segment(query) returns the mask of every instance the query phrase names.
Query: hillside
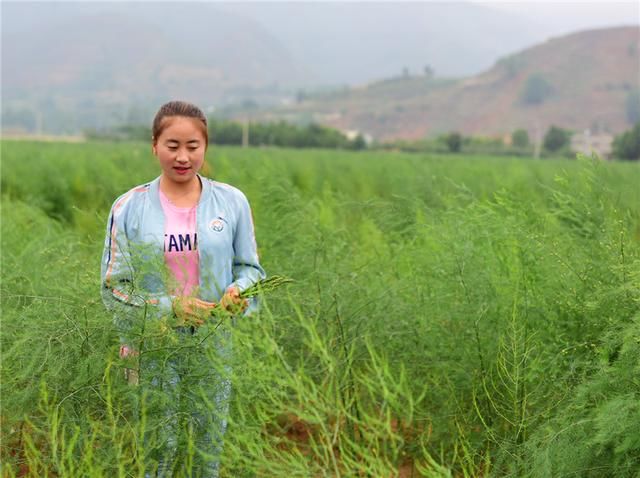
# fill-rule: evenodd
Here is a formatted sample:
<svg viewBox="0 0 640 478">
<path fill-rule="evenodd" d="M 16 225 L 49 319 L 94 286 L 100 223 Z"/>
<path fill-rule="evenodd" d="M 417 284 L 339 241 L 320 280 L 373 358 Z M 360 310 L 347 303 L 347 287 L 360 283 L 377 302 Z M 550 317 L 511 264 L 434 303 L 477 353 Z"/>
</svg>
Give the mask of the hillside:
<svg viewBox="0 0 640 478">
<path fill-rule="evenodd" d="M 37 23 L 3 33 L 3 86 L 10 96 L 16 88 L 40 87 L 50 89 L 55 93 L 76 89 L 79 83 L 84 84 L 94 92 L 113 90 L 114 82 L 123 93 L 176 94 L 176 89 L 196 90 L 193 96 L 200 98 L 207 89 L 211 98 L 220 97 L 220 88 L 244 86 L 261 86 L 289 77 L 294 84 L 304 78 L 304 72 L 295 64 L 287 50 L 266 28 L 243 16 L 221 10 L 210 4 L 191 4 L 189 11 L 177 4 L 154 4 L 153 8 L 133 3 L 125 5 L 99 3 L 93 4 L 62 3 L 42 6 L 63 15 L 50 21 Z M 3 29 L 6 17 L 13 19 L 32 12 L 34 4 L 10 4 L 3 7 Z M 167 28 L 168 17 L 189 26 Z"/>
<path fill-rule="evenodd" d="M 222 100 L 281 84 L 286 77 L 293 83 L 303 82 L 307 76 L 303 67 L 295 63 L 285 47 L 260 25 L 240 15 L 222 11 L 209 4 L 191 4 L 189 9 L 174 3 L 154 4 L 152 9 L 141 3 L 73 3 L 39 4 L 29 2 L 3 4 L 2 68 L 3 128 L 14 125 L 27 130 L 41 129 L 50 133 L 75 133 L 87 128 L 98 128 L 127 121 L 147 121 L 159 103 L 177 97 L 197 102 L 205 107 L 220 104 Z M 11 24 L 13 18 L 21 28 Z"/>
<path fill-rule="evenodd" d="M 357 130 L 382 140 L 396 138 L 416 139 L 454 130 L 467 134 L 488 135 L 505 135 L 517 128 L 527 129 L 532 137 L 543 132 L 552 124 L 573 129 L 617 133 L 628 128 L 631 123 L 627 110 L 627 104 L 640 87 L 638 41 L 640 37 L 640 29 L 633 27 L 621 27 L 580 32 L 549 41 L 504 58 L 483 74 L 458 80 L 440 80 L 421 75 L 394 79 L 345 90 L 334 94 L 311 97 L 289 108 L 268 113 L 267 118 L 311 118 L 324 124 L 347 130 Z"/>
<path fill-rule="evenodd" d="M 540 25 L 540 18 L 513 14 L 469 2 L 444 3 L 424 2 L 413 3 L 327 2 L 313 3 L 216 2 L 2 2 L 2 128 L 4 133 L 76 134 L 87 129 L 101 129 L 128 122 L 148 123 L 159 103 L 177 97 L 196 102 L 220 116 L 229 109 L 271 108 L 294 101 L 297 90 L 326 90 L 341 85 L 355 85 L 406 73 L 421 74 L 427 65 L 439 76 L 464 76 L 484 71 L 502 55 L 525 48 L 559 31 L 572 31 L 582 12 L 557 18 L 563 25 Z M 424 81 L 424 77 L 411 77 L 401 82 L 388 82 L 348 92 L 349 104 L 344 107 L 336 97 L 328 98 L 329 111 L 323 103 L 293 109 L 293 117 L 320 113 L 343 127 L 356 127 L 379 135 L 421 135 L 425 130 L 423 115 L 428 110 L 440 108 L 439 97 L 425 102 L 424 90 L 440 89 L 442 82 Z M 404 101 L 398 104 L 383 98 L 400 94 Z M 450 128 L 450 124 L 430 125 L 430 129 Z M 618 5 L 611 9 L 619 13 L 628 11 Z"/>
</svg>

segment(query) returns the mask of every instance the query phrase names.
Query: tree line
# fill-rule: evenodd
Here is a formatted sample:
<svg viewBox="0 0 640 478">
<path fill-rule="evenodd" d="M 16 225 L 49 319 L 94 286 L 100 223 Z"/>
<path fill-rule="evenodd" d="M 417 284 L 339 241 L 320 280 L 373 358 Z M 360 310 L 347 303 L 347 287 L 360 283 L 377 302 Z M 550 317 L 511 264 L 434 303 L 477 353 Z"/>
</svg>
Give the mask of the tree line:
<svg viewBox="0 0 640 478">
<path fill-rule="evenodd" d="M 364 137 L 360 134 L 351 139 L 339 130 L 314 123 L 300 126 L 283 121 L 273 122 L 253 122 L 241 123 L 233 121 L 213 118 L 208 119 L 210 135 L 209 142 L 219 145 L 274 146 L 283 147 L 361 150 L 368 147 Z M 151 131 L 149 127 L 140 125 L 123 125 L 112 129 L 101 131 L 92 130 L 84 132 L 87 139 L 119 141 L 127 141 L 132 140 L 149 141 L 151 137 Z"/>
<path fill-rule="evenodd" d="M 360 133 L 352 139 L 339 130 L 314 123 L 306 125 L 295 125 L 284 121 L 272 122 L 253 122 L 241 123 L 224 119 L 209 118 L 210 134 L 210 143 L 220 145 L 271 146 L 294 148 L 311 148 L 360 150 L 369 148 L 382 149 L 397 149 L 413 152 L 481 154 L 498 155 L 526 156 L 530 157 L 536 154 L 536 149 L 525 129 L 518 129 L 512 132 L 509 144 L 498 138 L 464 136 L 460 133 L 455 131 L 432 138 L 413 141 L 400 140 L 370 145 Z M 540 155 L 545 156 L 559 156 L 574 157 L 575 153 L 570 149 L 572 131 L 553 125 L 547 130 L 542 141 Z M 138 140 L 149 141 L 151 136 L 150 128 L 142 125 L 123 125 L 109 130 L 84 132 L 88 139 L 118 141 Z M 631 160 L 640 160 L 640 121 L 633 128 L 615 137 L 612 146 L 612 155 L 614 159 Z"/>
<path fill-rule="evenodd" d="M 571 148 L 571 141 L 572 131 L 552 124 L 546 132 L 536 152 L 536 146 L 530 139 L 528 132 L 524 129 L 517 129 L 510 134 L 510 141 L 506 142 L 500 138 L 472 136 L 464 136 L 460 132 L 454 131 L 431 138 L 411 141 L 403 140 L 392 141 L 378 146 L 384 149 L 397 149 L 408 152 L 445 153 L 455 153 L 493 155 L 557 157 L 562 156 L 570 158 L 575 157 L 575 153 Z M 633 128 L 614 137 L 611 155 L 613 159 L 630 160 L 640 160 L 640 121 Z"/>
</svg>

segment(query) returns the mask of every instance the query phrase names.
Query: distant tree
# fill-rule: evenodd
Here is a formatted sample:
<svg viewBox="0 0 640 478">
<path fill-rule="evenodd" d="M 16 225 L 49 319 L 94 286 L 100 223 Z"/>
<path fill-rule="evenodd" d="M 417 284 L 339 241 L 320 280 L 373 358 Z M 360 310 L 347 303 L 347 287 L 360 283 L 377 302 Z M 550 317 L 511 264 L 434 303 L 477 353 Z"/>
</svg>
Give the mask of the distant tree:
<svg viewBox="0 0 640 478">
<path fill-rule="evenodd" d="M 512 132 L 511 138 L 513 146 L 521 148 L 526 148 L 529 144 L 529 136 L 527 131 L 523 129 L 518 129 Z"/>
<path fill-rule="evenodd" d="M 307 94 L 304 90 L 301 89 L 297 91 L 296 96 L 296 101 L 297 103 L 301 103 L 308 99 L 308 95 Z"/>
<path fill-rule="evenodd" d="M 505 72 L 507 73 L 507 77 L 512 78 L 518 74 L 522 69 L 526 65 L 521 55 L 511 55 L 509 56 L 498 60 L 498 64 L 504 67 Z"/>
<path fill-rule="evenodd" d="M 15 129 L 30 132 L 35 132 L 37 123 L 36 118 L 37 114 L 36 111 L 26 108 L 19 108 L 3 107 L 2 112 L 1 121 L 4 129 Z"/>
<path fill-rule="evenodd" d="M 457 132 L 450 132 L 446 137 L 446 143 L 448 147 L 450 152 L 459 152 L 462 146 L 463 139 L 461 134 Z"/>
<path fill-rule="evenodd" d="M 424 68 L 424 73 L 425 77 L 430 78 L 432 78 L 434 75 L 434 70 L 431 66 L 427 64 Z"/>
<path fill-rule="evenodd" d="M 366 141 L 362 134 L 358 134 L 351 142 L 350 147 L 350 149 L 359 150 L 361 150 L 366 149 L 367 145 Z"/>
<path fill-rule="evenodd" d="M 613 156 L 620 159 L 637 161 L 640 160 L 640 122 L 639 120 L 632 129 L 625 132 L 615 137 L 613 143 Z"/>
<path fill-rule="evenodd" d="M 244 99 L 241 104 L 242 109 L 247 110 L 255 110 L 259 108 L 259 104 L 253 99 L 249 98 L 248 99 Z"/>
<path fill-rule="evenodd" d="M 151 137 L 152 133 L 149 127 L 143 124 L 127 124 L 115 128 L 115 139 L 127 140 L 148 141 Z"/>
<path fill-rule="evenodd" d="M 227 121 L 210 119 L 209 122 L 211 133 L 210 138 L 210 142 L 221 145 L 238 145 L 242 144 L 242 126 L 238 123 Z"/>
<path fill-rule="evenodd" d="M 569 144 L 569 132 L 561 128 L 552 125 L 548 130 L 544 137 L 543 144 L 546 151 L 553 152 L 557 152 Z"/>
<path fill-rule="evenodd" d="M 540 74 L 536 73 L 529 76 L 525 83 L 524 87 L 521 93 L 521 100 L 528 105 L 541 104 L 550 96 L 553 91 L 552 85 Z"/>
<path fill-rule="evenodd" d="M 625 106 L 627 119 L 630 124 L 636 124 L 640 119 L 640 90 L 636 89 L 628 93 Z"/>
<path fill-rule="evenodd" d="M 303 148 L 309 147 L 316 148 L 363 149 L 367 146 L 363 137 L 359 136 L 350 141 L 346 135 L 335 129 L 313 123 L 303 126 L 288 123 L 284 121 L 277 122 L 253 122 L 249 124 L 249 144 L 254 146 L 269 145 L 284 147 Z M 243 125 L 233 121 L 216 119 L 211 117 L 209 121 L 212 143 L 219 144 L 238 145 L 242 144 L 243 130 Z"/>
</svg>

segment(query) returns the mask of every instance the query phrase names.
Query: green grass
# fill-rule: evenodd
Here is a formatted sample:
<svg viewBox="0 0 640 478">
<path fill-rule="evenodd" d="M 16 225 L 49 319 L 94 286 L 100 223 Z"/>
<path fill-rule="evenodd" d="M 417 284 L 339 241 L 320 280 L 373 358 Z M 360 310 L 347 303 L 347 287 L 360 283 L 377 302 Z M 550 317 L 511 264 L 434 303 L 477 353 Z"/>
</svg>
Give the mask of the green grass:
<svg viewBox="0 0 640 478">
<path fill-rule="evenodd" d="M 209 155 L 212 176 L 241 188 L 252 203 L 262 264 L 268 272 L 293 278 L 294 282 L 265 296 L 260 315 L 221 328 L 220 340 L 233 341 L 233 357 L 204 353 L 207 367 L 229 375 L 234 389 L 222 463 L 222 476 L 392 476 L 412 462 L 415 476 L 635 476 L 640 454 L 638 359 L 640 295 L 640 175 L 639 165 L 580 161 L 534 161 L 504 158 L 290 150 L 214 148 Z M 117 354 L 117 333 L 99 299 L 99 263 L 109 206 L 119 194 L 158 175 L 158 167 L 145 144 L 64 144 L 2 142 L 2 472 L 11 477 L 26 463 L 34 476 L 141 476 L 142 433 L 157 426 L 153 406 L 164 397 L 142 395 L 143 387 L 126 386 Z M 187 465 L 195 453 L 187 430 L 183 456 Z M 168 351 L 172 336 L 161 337 Z M 148 409 L 144 421 L 134 412 Z"/>
</svg>

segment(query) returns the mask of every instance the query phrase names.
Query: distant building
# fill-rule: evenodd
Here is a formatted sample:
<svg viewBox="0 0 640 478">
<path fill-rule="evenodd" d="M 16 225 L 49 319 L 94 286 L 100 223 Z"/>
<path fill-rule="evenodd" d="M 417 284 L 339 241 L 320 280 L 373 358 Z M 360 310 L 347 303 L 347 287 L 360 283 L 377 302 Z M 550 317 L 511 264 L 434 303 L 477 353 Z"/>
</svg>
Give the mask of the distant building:
<svg viewBox="0 0 640 478">
<path fill-rule="evenodd" d="M 594 153 L 602 159 L 611 159 L 613 136 L 609 134 L 592 134 L 588 129 L 583 132 L 573 134 L 571 138 L 571 150 L 577 153 L 581 153 L 585 155 L 590 156 Z"/>
</svg>

